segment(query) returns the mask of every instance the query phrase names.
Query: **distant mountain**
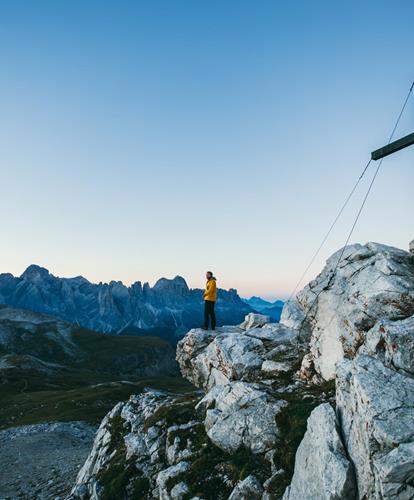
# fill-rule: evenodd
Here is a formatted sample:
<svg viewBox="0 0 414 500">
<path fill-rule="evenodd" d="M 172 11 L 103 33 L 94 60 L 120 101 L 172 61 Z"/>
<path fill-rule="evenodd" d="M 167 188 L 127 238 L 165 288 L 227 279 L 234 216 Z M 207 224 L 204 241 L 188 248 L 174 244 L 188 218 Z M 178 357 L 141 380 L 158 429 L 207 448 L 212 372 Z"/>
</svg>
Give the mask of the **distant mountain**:
<svg viewBox="0 0 414 500">
<path fill-rule="evenodd" d="M 252 296 L 251 298 L 247 299 L 241 299 L 251 307 L 257 312 L 270 316 L 274 321 L 279 321 L 283 307 L 284 303 L 282 300 L 277 300 L 273 303 L 269 301 L 265 300 L 260 297 L 256 296 Z"/>
<path fill-rule="evenodd" d="M 14 277 L 11 273 L 0 274 L 0 304 L 49 314 L 72 323 L 97 331 L 114 334 L 133 334 L 156 335 L 164 337 L 181 336 L 191 328 L 201 324 L 203 300 L 201 289 L 189 289 L 185 280 L 178 275 L 173 279 L 160 278 L 152 288 L 146 283 L 142 284 L 138 281 L 128 287 L 119 281 L 95 284 L 80 276 L 72 278 L 62 278 L 54 276 L 46 269 L 36 265 L 30 265 L 20 277 Z M 225 290 L 219 289 L 216 310 L 219 325 L 240 323 L 252 307 L 242 301 L 235 289 Z"/>
</svg>

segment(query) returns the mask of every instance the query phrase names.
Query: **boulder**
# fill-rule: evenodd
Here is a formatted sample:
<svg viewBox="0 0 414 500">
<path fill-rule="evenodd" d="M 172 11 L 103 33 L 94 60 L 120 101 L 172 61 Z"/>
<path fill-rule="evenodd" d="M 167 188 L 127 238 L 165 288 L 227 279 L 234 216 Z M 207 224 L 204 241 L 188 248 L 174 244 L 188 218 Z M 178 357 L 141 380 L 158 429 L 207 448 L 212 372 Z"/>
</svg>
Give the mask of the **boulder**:
<svg viewBox="0 0 414 500">
<path fill-rule="evenodd" d="M 299 336 L 302 341 L 308 341 L 311 335 L 311 330 L 309 322 L 307 318 L 305 318 L 305 312 L 304 310 L 296 299 L 293 299 L 286 301 L 283 307 L 280 320 L 280 324 L 284 325 L 298 332 Z"/>
<path fill-rule="evenodd" d="M 158 488 L 159 496 L 158 495 L 159 500 L 182 500 L 188 492 L 188 488 L 184 482 L 180 482 L 175 485 L 170 491 L 168 488 L 168 481 L 181 475 L 187 471 L 189 466 L 188 462 L 183 461 L 179 463 L 159 472 L 159 473 L 156 479 L 156 483 Z"/>
<path fill-rule="evenodd" d="M 265 376 L 276 376 L 280 374 L 282 372 L 286 372 L 290 370 L 291 366 L 289 363 L 283 362 L 277 362 L 275 361 L 267 360 L 262 363 L 261 369 Z"/>
<path fill-rule="evenodd" d="M 262 486 L 258 480 L 254 475 L 249 475 L 243 480 L 238 483 L 232 492 L 228 499 L 229 500 L 260 500 L 262 496 L 263 490 Z"/>
<path fill-rule="evenodd" d="M 271 319 L 270 316 L 254 313 L 249 313 L 245 318 L 245 320 L 240 324 L 240 328 L 243 330 L 247 330 L 258 327 L 261 327 L 268 323 L 270 323 Z"/>
<path fill-rule="evenodd" d="M 314 409 L 307 422 L 307 430 L 296 453 L 295 468 L 291 484 L 284 493 L 283 500 L 351 500 L 355 498 L 355 479 L 352 465 L 348 459 L 338 431 L 338 426 L 334 410 L 328 402 Z"/>
<path fill-rule="evenodd" d="M 197 408 L 206 411 L 205 424 L 207 435 L 215 445 L 227 452 L 234 452 L 243 447 L 249 449 L 254 453 L 264 453 L 276 444 L 279 432 L 275 419 L 276 416 L 287 403 L 282 400 L 277 400 L 256 385 L 238 381 L 222 386 L 215 386 L 200 402 Z"/>
<path fill-rule="evenodd" d="M 345 360 L 338 366 L 336 403 L 345 445 L 349 456 L 354 465 L 358 486 L 359 498 L 387 498 L 400 499 L 411 498 L 412 488 L 412 480 L 414 476 L 414 463 L 410 461 L 414 440 L 414 379 L 403 375 L 387 367 L 378 359 L 362 355 L 356 357 L 354 361 Z M 405 466 L 400 469 L 395 463 L 400 461 Z"/>
</svg>

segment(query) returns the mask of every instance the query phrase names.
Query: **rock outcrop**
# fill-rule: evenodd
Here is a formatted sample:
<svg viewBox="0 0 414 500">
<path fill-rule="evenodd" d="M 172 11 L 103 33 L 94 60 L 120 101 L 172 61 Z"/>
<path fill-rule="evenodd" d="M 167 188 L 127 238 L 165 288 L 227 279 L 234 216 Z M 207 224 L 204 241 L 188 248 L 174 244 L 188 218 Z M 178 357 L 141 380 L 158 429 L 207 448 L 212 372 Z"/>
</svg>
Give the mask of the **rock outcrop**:
<svg viewBox="0 0 414 500">
<path fill-rule="evenodd" d="M 149 390 L 117 406 L 102 423 L 92 452 L 80 474 L 72 493 L 73 498 L 105 498 L 115 483 L 124 498 L 138 498 L 179 499 L 215 499 L 354 500 L 383 499 L 406 500 L 414 498 L 414 254 L 370 242 L 346 248 L 337 273 L 333 275 L 339 253 L 333 255 L 320 275 L 299 293 L 297 299 L 286 304 L 279 324 L 267 323 L 265 316 L 250 314 L 240 326 L 223 327 L 214 332 L 193 328 L 177 345 L 177 359 L 182 373 L 198 390 L 188 394 L 159 393 Z"/>
<path fill-rule="evenodd" d="M 352 465 L 356 488 L 355 493 L 351 482 L 344 489 L 342 477 L 328 473 L 328 463 L 318 463 L 315 457 L 322 455 L 309 448 L 309 443 L 321 445 L 317 432 L 312 431 L 312 415 L 308 422 L 308 430 L 296 454 L 295 470 L 290 487 L 285 492 L 285 499 L 302 500 L 304 488 L 309 488 L 309 477 L 313 476 L 313 484 L 328 481 L 332 483 L 318 498 L 325 499 L 339 498 L 408 500 L 414 497 L 414 256 L 407 252 L 369 242 L 366 246 L 355 245 L 346 249 L 344 262 L 339 265 L 339 274 L 332 279 L 330 287 L 322 292 L 316 303 L 315 310 L 308 315 L 313 329 L 310 341 L 310 351 L 302 361 L 301 376 L 311 381 L 334 377 L 336 382 L 336 397 L 337 431 L 330 430 L 322 440 L 322 446 L 329 446 L 333 435 L 338 432 L 347 458 Z M 335 253 L 319 277 L 300 293 L 297 302 L 305 313 L 312 300 L 329 279 L 329 273 L 337 258 Z M 341 487 L 344 492 L 337 497 L 336 493 Z M 323 410 L 321 405 L 313 413 Z"/>
<path fill-rule="evenodd" d="M 287 489 L 282 500 L 294 500 L 305 499 L 310 500 L 331 499 L 351 500 L 355 498 L 356 487 L 353 468 L 348 458 L 339 433 L 337 420 L 335 412 L 328 402 L 317 407 L 311 414 L 308 420 L 306 433 L 296 453 L 296 465 L 292 483 Z"/>
<path fill-rule="evenodd" d="M 342 251 L 337 252 L 329 258 L 325 267 L 316 279 L 312 281 L 298 294 L 295 306 L 300 308 L 296 315 L 307 314 L 312 331 L 310 342 L 310 354 L 315 372 L 325 380 L 329 380 L 335 378 L 335 364 L 345 358 L 351 358 L 355 356 L 359 348 L 364 345 L 369 331 L 380 321 L 404 319 L 414 314 L 414 265 L 412 253 L 376 243 L 369 243 L 365 245 L 354 244 L 346 248 L 341 261 L 333 278 L 332 274 Z"/>
<path fill-rule="evenodd" d="M 359 498 L 414 498 L 414 487 L 412 483 L 414 476 L 414 379 L 401 374 L 385 366 L 380 360 L 366 356 L 358 356 L 352 361 L 343 361 L 337 368 L 337 411 L 341 424 L 342 433 L 348 454 L 354 465 L 357 478 Z M 400 465 L 395 463 L 400 455 L 405 457 Z"/>
<path fill-rule="evenodd" d="M 225 327 L 213 332 L 200 329 L 193 329 L 178 343 L 177 358 L 183 375 L 197 387 L 207 390 L 218 385 L 225 385 L 232 381 L 239 380 L 254 382 L 268 379 L 277 382 L 279 371 L 288 372 L 298 361 L 298 355 L 303 345 L 299 343 L 298 332 L 280 323 L 267 323 L 268 317 L 250 313 L 239 327 Z M 283 359 L 283 365 L 273 364 Z"/>
<path fill-rule="evenodd" d="M 294 450 L 290 443 L 292 436 L 306 423 L 307 412 L 329 396 L 322 390 L 307 389 L 304 382 L 295 379 L 294 374 L 298 370 L 304 346 L 299 340 L 296 332 L 284 325 L 266 323 L 268 318 L 252 313 L 240 326 L 219 328 L 214 332 L 197 329 L 191 330 L 177 346 L 177 359 L 183 374 L 197 387 L 204 390 L 182 395 L 149 391 L 115 407 L 102 423 L 90 456 L 80 473 L 71 498 L 104 498 L 111 489 L 109 478 L 118 477 L 120 464 L 128 475 L 123 474 L 120 488 L 125 498 L 132 498 L 135 481 L 146 488 L 142 498 L 176 499 L 198 498 L 215 499 L 276 498 L 281 496 L 289 478 L 285 463 L 287 453 L 292 459 Z M 285 428 L 291 416 L 294 420 L 291 428 Z"/>
</svg>

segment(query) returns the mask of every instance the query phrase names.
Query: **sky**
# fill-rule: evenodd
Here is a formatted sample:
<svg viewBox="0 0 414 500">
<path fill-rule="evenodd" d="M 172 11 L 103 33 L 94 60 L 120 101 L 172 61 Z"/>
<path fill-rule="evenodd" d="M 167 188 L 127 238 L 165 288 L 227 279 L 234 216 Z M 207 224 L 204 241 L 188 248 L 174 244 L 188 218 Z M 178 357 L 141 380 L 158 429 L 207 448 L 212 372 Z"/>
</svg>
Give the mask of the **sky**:
<svg viewBox="0 0 414 500">
<path fill-rule="evenodd" d="M 413 55 L 414 2 L 408 1 L 225 1 L 80 1 L 0 1 L 0 174 L 1 182 L 0 209 L 0 271 L 20 275 L 30 263 L 42 265 L 58 276 L 82 275 L 92 281 L 122 280 L 126 285 L 138 280 L 154 283 L 159 277 L 183 276 L 191 287 L 203 287 L 205 270 L 213 270 L 222 288 L 236 288 L 242 296 L 259 295 L 268 298 L 285 298 L 291 292 L 373 150 L 386 143 L 414 76 Z M 413 238 L 414 148 L 409 148 L 385 160 L 351 242 L 376 241 L 406 249 Z M 372 164 L 350 204 L 304 280 L 303 285 L 319 273 L 326 259 L 343 244 L 375 168 Z M 401 121 L 395 137 L 414 131 L 414 95 Z"/>
</svg>

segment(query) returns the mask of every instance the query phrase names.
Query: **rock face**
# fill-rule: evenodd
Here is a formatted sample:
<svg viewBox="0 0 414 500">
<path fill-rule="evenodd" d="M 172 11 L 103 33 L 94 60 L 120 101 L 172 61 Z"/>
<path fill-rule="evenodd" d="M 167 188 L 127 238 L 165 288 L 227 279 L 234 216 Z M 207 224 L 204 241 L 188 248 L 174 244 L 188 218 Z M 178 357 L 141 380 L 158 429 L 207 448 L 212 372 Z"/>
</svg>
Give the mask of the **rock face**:
<svg viewBox="0 0 414 500">
<path fill-rule="evenodd" d="M 337 409 L 348 454 L 354 465 L 358 483 L 359 498 L 414 498 L 414 487 L 412 483 L 414 475 L 414 379 L 403 375 L 383 365 L 380 360 L 366 356 L 357 356 L 354 361 L 344 361 L 339 365 L 337 375 Z"/>
<path fill-rule="evenodd" d="M 413 255 L 405 251 L 375 243 L 369 243 L 363 246 L 358 244 L 347 247 L 333 279 L 331 277 L 341 251 L 336 252 L 328 261 L 324 269 L 318 277 L 307 285 L 298 295 L 295 307 L 299 306 L 303 313 L 307 313 L 312 330 L 312 336 L 310 342 L 310 354 L 315 372 L 325 380 L 333 379 L 335 375 L 335 365 L 345 357 L 354 357 L 360 346 L 364 344 L 369 331 L 379 320 L 400 320 L 414 315 L 414 262 Z"/>
<path fill-rule="evenodd" d="M 116 406 L 102 423 L 92 451 L 72 491 L 72 498 L 109 498 L 115 483 L 122 498 L 233 500 L 240 499 L 329 500 L 414 499 L 414 256 L 407 252 L 376 244 L 348 246 L 334 278 L 331 273 L 339 253 L 331 257 L 322 273 L 299 294 L 296 300 L 286 304 L 279 324 L 271 324 L 261 315 L 249 315 L 241 325 L 218 328 L 215 332 L 193 329 L 177 344 L 177 358 L 182 374 L 199 390 L 188 394 L 158 393 L 150 390 Z"/>
<path fill-rule="evenodd" d="M 338 426 L 335 412 L 328 402 L 317 407 L 311 414 L 308 420 L 306 433 L 296 453 L 296 466 L 291 485 L 286 491 L 283 500 L 300 500 L 304 499 L 311 500 L 333 500 L 337 499 L 348 500 L 354 499 L 356 490 L 353 467 L 347 456 L 338 431 Z"/>
<path fill-rule="evenodd" d="M 341 273 L 328 290 L 324 291 L 325 299 L 319 299 L 310 323 L 313 327 L 309 353 L 303 358 L 301 373 L 304 378 L 315 381 L 334 375 L 336 383 L 336 407 L 339 435 L 343 441 L 338 448 L 346 451 L 345 457 L 351 462 L 356 485 L 355 490 L 351 481 L 346 483 L 337 475 L 332 475 L 325 460 L 319 462 L 320 446 L 334 450 L 331 441 L 337 431 L 329 430 L 325 436 L 311 430 L 313 417 L 316 412 L 321 412 L 325 405 L 317 407 L 308 422 L 308 430 L 296 454 L 295 472 L 290 486 L 285 493 L 285 499 L 306 498 L 302 495 L 310 485 L 309 476 L 313 478 L 312 485 L 334 480 L 330 488 L 325 488 L 324 496 L 308 498 L 340 498 L 405 500 L 414 498 L 414 326 L 413 305 L 414 283 L 414 256 L 402 251 L 381 245 L 370 243 L 364 246 L 354 245 L 346 250 L 346 261 L 340 265 Z M 311 303 L 311 289 L 314 294 L 323 284 L 328 272 L 325 268 L 320 276 L 299 294 L 298 303 L 302 305 Z M 336 254 L 328 262 L 328 269 L 332 267 Z M 329 313 L 328 304 L 335 308 L 335 313 Z M 335 497 L 340 486 L 344 491 Z"/>
<path fill-rule="evenodd" d="M 73 278 L 61 278 L 53 276 L 47 269 L 31 264 L 19 278 L 8 273 L 0 275 L 0 304 L 49 314 L 92 330 L 108 333 L 141 333 L 176 336 L 181 336 L 190 328 L 201 323 L 202 309 L 202 290 L 189 289 L 184 279 L 178 275 L 173 279 L 161 278 L 152 288 L 146 283 L 136 282 L 129 287 L 118 281 L 95 284 L 80 276 Z M 227 290 L 218 290 L 217 315 L 219 322 L 233 324 L 239 322 L 252 308 L 242 300 L 234 289 Z"/>
</svg>

